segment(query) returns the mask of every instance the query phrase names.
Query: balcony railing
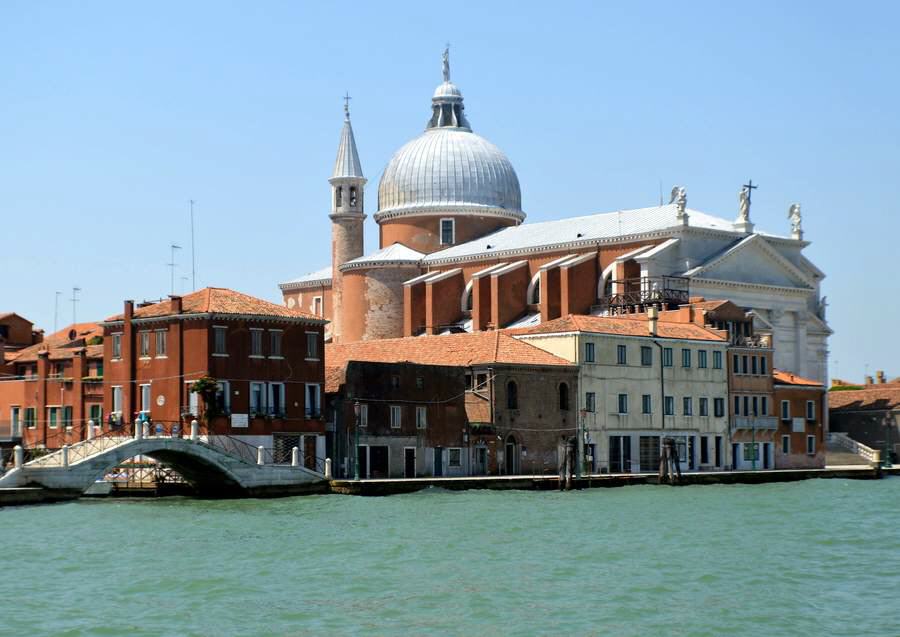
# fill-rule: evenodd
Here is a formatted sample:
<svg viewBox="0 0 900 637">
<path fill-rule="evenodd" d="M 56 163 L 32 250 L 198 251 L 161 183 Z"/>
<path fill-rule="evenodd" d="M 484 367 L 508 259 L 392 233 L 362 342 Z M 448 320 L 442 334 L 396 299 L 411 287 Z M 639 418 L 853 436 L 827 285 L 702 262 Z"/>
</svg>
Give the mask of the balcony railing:
<svg viewBox="0 0 900 637">
<path fill-rule="evenodd" d="M 732 344 L 737 347 L 756 348 L 771 348 L 771 338 L 767 335 L 740 336 L 736 335 L 732 338 Z"/>
<path fill-rule="evenodd" d="M 648 305 L 660 304 L 665 309 L 673 309 L 680 305 L 688 303 L 690 299 L 689 279 L 685 277 L 671 276 L 661 276 L 657 277 L 639 277 L 612 281 L 611 289 L 605 294 L 599 298 L 597 304 L 593 305 L 590 311 L 594 314 L 616 314 L 625 313 L 636 306 L 641 310 Z"/>
<path fill-rule="evenodd" d="M 777 430 L 778 426 L 778 421 L 776 417 L 772 416 L 758 416 L 754 417 L 740 416 L 734 416 L 731 425 L 732 431 L 741 429 L 746 430 Z"/>
</svg>

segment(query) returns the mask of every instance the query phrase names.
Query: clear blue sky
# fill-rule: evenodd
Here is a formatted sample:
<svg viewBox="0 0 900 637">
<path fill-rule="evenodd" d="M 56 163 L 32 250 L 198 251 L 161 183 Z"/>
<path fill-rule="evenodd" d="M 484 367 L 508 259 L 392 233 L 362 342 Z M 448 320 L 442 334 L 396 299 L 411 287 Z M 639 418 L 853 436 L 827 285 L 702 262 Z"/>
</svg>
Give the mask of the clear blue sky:
<svg viewBox="0 0 900 637">
<path fill-rule="evenodd" d="M 889 327 L 900 315 L 897 190 L 900 171 L 900 44 L 898 3 L 628 3 L 508 2 L 396 3 L 204 2 L 100 3 L 7 1 L 0 4 L 0 212 L 2 219 L 0 310 L 15 310 L 49 330 L 54 324 L 54 291 L 61 290 L 60 325 L 71 320 L 71 286 L 82 287 L 79 320 L 103 318 L 120 310 L 122 299 L 159 298 L 169 292 L 169 243 L 190 246 L 188 199 L 197 199 L 198 285 L 222 285 L 278 301 L 277 283 L 329 263 L 328 183 L 341 127 L 343 92 L 351 91 L 353 120 L 368 185 L 367 212 L 374 213 L 378 178 L 393 151 L 422 130 L 429 113 L 429 97 L 440 79 L 440 54 L 446 40 L 452 43 L 452 77 L 463 90 L 472 127 L 504 150 L 517 168 L 530 221 L 653 204 L 660 186 L 686 185 L 691 207 L 730 218 L 736 214 L 736 192 L 748 177 L 759 183 L 751 216 L 761 230 L 788 233 L 787 208 L 792 201 L 802 202 L 809 257 L 827 273 L 832 374 L 859 379 L 866 365 L 900 375 L 900 345 Z M 189 249 L 179 254 L 178 291 L 190 269 Z M 375 224 L 368 219 L 367 247 L 375 246 Z"/>
</svg>

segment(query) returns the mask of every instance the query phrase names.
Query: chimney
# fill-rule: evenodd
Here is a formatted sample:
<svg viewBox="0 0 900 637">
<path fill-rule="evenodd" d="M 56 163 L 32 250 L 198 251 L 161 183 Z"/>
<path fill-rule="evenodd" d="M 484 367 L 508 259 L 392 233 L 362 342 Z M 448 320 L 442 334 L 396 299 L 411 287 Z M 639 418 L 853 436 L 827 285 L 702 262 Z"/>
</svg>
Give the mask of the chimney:
<svg viewBox="0 0 900 637">
<path fill-rule="evenodd" d="M 880 384 L 884 384 L 886 383 L 885 374 L 883 370 L 877 370 L 876 373 L 877 383 Z"/>
<path fill-rule="evenodd" d="M 126 300 L 124 303 L 124 312 L 123 314 L 126 321 L 132 319 L 134 310 L 134 302 L 131 300 Z"/>
<path fill-rule="evenodd" d="M 648 329 L 650 337 L 656 337 L 658 333 L 658 309 L 655 307 L 651 307 L 647 309 L 648 325 Z"/>
<path fill-rule="evenodd" d="M 867 375 L 867 376 L 864 377 L 864 380 L 866 385 L 870 385 L 874 384 L 872 376 Z"/>
<path fill-rule="evenodd" d="M 182 314 L 182 297 L 178 295 L 170 295 L 170 304 L 171 310 L 173 314 Z"/>
</svg>

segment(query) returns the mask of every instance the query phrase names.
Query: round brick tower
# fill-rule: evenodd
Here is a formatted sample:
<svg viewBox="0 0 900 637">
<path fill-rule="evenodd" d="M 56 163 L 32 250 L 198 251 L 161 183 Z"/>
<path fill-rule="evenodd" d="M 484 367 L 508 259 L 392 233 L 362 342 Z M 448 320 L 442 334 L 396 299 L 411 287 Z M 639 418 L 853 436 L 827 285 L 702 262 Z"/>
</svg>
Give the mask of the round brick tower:
<svg viewBox="0 0 900 637">
<path fill-rule="evenodd" d="M 340 269 L 341 265 L 363 255 L 364 225 L 364 188 L 366 181 L 362 171 L 351 124 L 348 106 L 345 102 L 345 118 L 333 174 L 329 181 L 332 188 L 332 211 L 330 215 L 332 222 L 332 316 L 331 334 L 333 342 L 340 342 L 343 331 L 343 315 L 351 315 L 360 308 L 353 309 L 351 302 L 349 307 L 344 304 L 344 282 Z"/>
</svg>

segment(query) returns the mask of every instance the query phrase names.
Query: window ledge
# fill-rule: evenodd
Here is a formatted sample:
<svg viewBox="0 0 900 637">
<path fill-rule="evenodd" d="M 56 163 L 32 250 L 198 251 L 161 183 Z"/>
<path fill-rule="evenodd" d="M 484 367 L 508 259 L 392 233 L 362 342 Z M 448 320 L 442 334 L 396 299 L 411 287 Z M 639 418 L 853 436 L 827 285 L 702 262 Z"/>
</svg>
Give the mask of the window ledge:
<svg viewBox="0 0 900 637">
<path fill-rule="evenodd" d="M 158 355 L 154 358 L 159 359 L 166 359 L 169 357 L 166 355 Z"/>
<path fill-rule="evenodd" d="M 212 353 L 212 357 L 221 358 L 225 358 L 230 356 L 226 353 Z"/>
<path fill-rule="evenodd" d="M 147 355 L 144 355 L 139 357 L 139 360 L 151 360 L 151 356 Z"/>
<path fill-rule="evenodd" d="M 303 360 L 310 362 L 319 362 L 322 360 L 319 358 L 310 358 L 308 357 Z"/>
<path fill-rule="evenodd" d="M 274 355 L 267 357 L 272 360 L 284 360 L 284 356 L 278 355 Z"/>
<path fill-rule="evenodd" d="M 252 359 L 265 359 L 265 356 L 261 355 L 249 355 L 249 358 Z"/>
</svg>

